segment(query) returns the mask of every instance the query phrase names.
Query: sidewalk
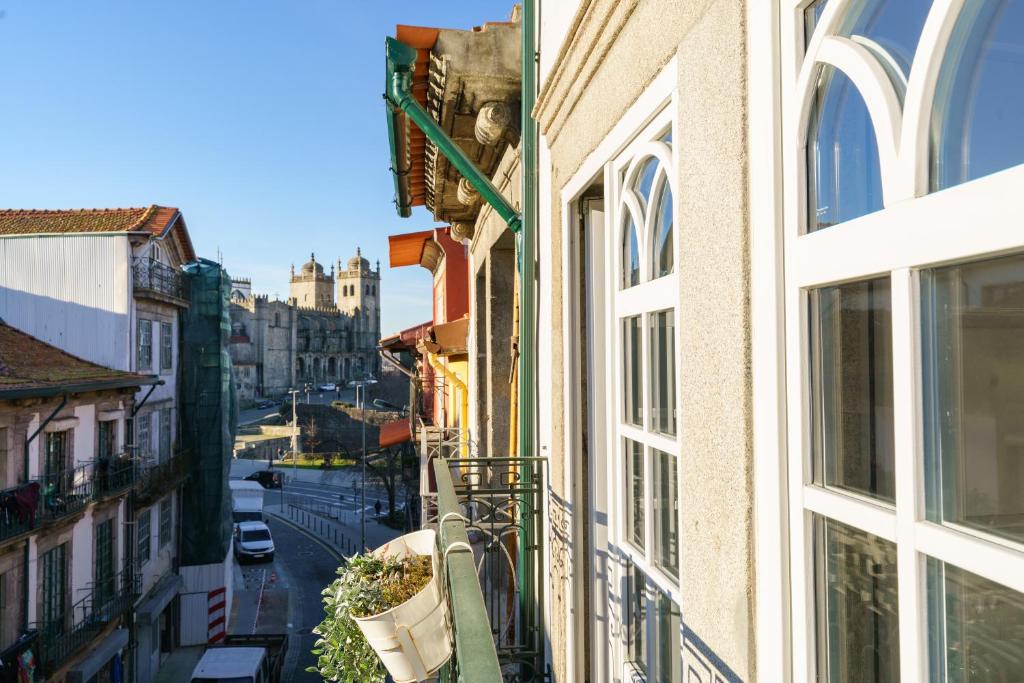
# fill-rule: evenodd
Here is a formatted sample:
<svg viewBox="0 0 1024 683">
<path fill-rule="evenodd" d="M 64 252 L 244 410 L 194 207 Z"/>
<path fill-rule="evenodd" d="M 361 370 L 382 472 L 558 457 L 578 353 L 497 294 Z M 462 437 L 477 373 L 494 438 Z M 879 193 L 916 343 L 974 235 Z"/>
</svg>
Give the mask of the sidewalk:
<svg viewBox="0 0 1024 683">
<path fill-rule="evenodd" d="M 264 513 L 272 514 L 299 527 L 342 555 L 347 557 L 359 552 L 360 536 L 360 525 L 357 517 L 353 522 L 347 519 L 343 521 L 327 518 L 296 506 L 286 504 L 283 508 L 279 505 L 265 505 Z M 369 549 L 373 549 L 400 536 L 403 532 L 390 528 L 367 516 L 366 523 L 366 544 Z"/>
</svg>

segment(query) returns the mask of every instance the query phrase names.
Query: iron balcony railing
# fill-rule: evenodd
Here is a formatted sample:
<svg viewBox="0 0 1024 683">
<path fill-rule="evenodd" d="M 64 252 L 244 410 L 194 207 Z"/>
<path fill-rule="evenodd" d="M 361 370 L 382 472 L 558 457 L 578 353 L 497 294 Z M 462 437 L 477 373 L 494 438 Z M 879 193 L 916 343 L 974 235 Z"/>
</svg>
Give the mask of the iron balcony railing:
<svg viewBox="0 0 1024 683">
<path fill-rule="evenodd" d="M 152 292 L 183 301 L 188 299 L 187 282 L 180 271 L 147 257 L 134 257 L 132 267 L 134 289 Z"/>
<path fill-rule="evenodd" d="M 162 461 L 152 458 L 143 458 L 139 461 L 137 476 L 137 505 L 145 506 L 163 496 L 184 480 L 188 474 L 188 460 L 186 454 L 179 452 Z"/>
<path fill-rule="evenodd" d="M 37 514 L 40 508 L 40 486 L 38 482 L 28 482 L 14 487 L 0 490 L 0 542 L 4 542 L 18 537 L 30 531 L 35 527 Z"/>
<path fill-rule="evenodd" d="M 115 496 L 131 488 L 136 478 L 135 463 L 125 454 L 117 457 L 99 459 L 94 463 L 95 495 L 98 500 Z"/>
<path fill-rule="evenodd" d="M 452 658 L 438 674 L 442 682 L 468 683 L 545 681 L 543 613 L 543 515 L 545 460 L 540 458 L 483 458 L 433 458 L 432 463 L 437 496 L 426 496 L 436 503 L 436 509 L 428 512 L 428 526 L 436 524 L 441 552 L 445 559 L 446 582 L 451 606 L 455 646 Z"/>
<path fill-rule="evenodd" d="M 49 675 L 70 657 L 93 641 L 107 625 L 124 615 L 140 595 L 140 573 L 126 570 L 99 580 L 84 589 L 84 593 L 62 614 L 50 620 L 32 626 L 40 633 L 40 665 L 44 675 Z"/>
<path fill-rule="evenodd" d="M 39 478 L 39 509 L 38 519 L 42 522 L 54 521 L 77 513 L 93 500 L 95 485 L 92 463 L 87 463 L 73 468 L 47 474 Z"/>
</svg>

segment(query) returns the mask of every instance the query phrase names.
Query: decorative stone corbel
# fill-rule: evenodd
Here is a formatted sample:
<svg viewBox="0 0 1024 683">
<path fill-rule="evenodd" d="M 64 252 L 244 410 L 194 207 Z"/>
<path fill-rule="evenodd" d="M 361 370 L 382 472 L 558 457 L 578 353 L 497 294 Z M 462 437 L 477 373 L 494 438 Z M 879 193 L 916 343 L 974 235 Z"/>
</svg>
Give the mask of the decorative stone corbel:
<svg viewBox="0 0 1024 683">
<path fill-rule="evenodd" d="M 477 115 L 475 125 L 475 137 L 480 144 L 487 146 L 494 146 L 503 139 L 509 131 L 513 122 L 513 112 L 510 106 L 504 101 L 493 101 L 483 105 Z"/>
</svg>

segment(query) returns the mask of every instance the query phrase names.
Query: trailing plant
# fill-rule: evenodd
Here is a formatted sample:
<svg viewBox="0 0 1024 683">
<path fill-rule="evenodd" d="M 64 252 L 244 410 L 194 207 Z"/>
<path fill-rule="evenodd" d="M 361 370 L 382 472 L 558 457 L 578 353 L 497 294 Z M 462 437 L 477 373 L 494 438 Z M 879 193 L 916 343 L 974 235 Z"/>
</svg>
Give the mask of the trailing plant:
<svg viewBox="0 0 1024 683">
<path fill-rule="evenodd" d="M 325 680 L 340 683 L 385 683 L 386 672 L 378 657 L 364 637 L 353 617 L 367 617 L 382 613 L 407 601 L 425 587 L 432 577 L 432 562 L 430 556 L 414 556 L 381 558 L 366 554 L 352 556 L 337 570 L 338 578 L 322 591 L 326 617 L 313 631 L 319 637 L 312 651 L 318 658 L 317 665 L 306 670 L 321 675 Z"/>
</svg>

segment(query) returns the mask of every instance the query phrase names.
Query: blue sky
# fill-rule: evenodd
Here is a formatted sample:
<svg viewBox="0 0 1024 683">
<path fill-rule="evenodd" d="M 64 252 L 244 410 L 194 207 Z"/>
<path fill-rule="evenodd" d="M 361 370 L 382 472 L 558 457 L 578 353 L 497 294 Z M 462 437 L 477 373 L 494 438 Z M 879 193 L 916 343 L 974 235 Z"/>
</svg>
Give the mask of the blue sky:
<svg viewBox="0 0 1024 683">
<path fill-rule="evenodd" d="M 256 291 L 287 297 L 288 266 L 305 262 L 313 250 L 320 261 L 347 260 L 361 244 L 364 255 L 383 264 L 383 335 L 430 318 L 430 275 L 422 268 L 387 269 L 387 235 L 433 226 L 431 216 L 421 209 L 405 220 L 394 214 L 382 98 L 384 41 L 398 23 L 459 28 L 507 19 L 513 0 L 443 2 L 315 0 L 0 0 L 0 206 L 14 208 L 70 208 L 159 204 L 181 207 L 199 254 L 214 259 L 219 250 L 230 274 L 251 277 Z"/>
</svg>

